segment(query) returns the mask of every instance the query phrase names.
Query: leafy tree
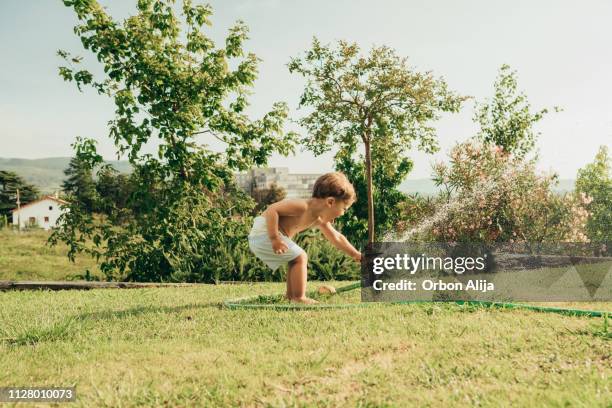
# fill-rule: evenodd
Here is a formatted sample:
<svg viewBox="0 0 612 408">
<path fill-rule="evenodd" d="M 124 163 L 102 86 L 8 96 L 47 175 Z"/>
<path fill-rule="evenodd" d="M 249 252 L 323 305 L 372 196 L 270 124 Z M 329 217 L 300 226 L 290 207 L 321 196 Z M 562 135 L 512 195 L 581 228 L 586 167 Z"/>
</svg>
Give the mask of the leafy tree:
<svg viewBox="0 0 612 408">
<path fill-rule="evenodd" d="M 494 85 L 495 94 L 492 100 L 477 105 L 474 119 L 480 126 L 478 137 L 486 143 L 495 146 L 500 146 L 505 152 L 510 153 L 523 157 L 533 149 L 538 133 L 534 133 L 533 125 L 542 119 L 548 112 L 546 108 L 539 111 L 533 112 L 525 94 L 518 92 L 517 87 L 516 71 L 512 71 L 509 65 L 503 64 L 500 69 Z M 560 111 L 559 107 L 554 107 L 555 111 Z"/>
<path fill-rule="evenodd" d="M 119 156 L 126 154 L 133 168 L 134 190 L 124 209 L 113 209 L 106 216 L 95 219 L 80 209 L 71 207 L 62 228 L 51 237 L 51 242 L 64 241 L 69 244 L 69 257 L 82 250 L 101 260 L 101 268 L 108 278 L 150 280 L 214 281 L 223 273 L 233 277 L 234 269 L 245 263 L 228 259 L 224 248 L 231 248 L 230 256 L 248 253 L 246 241 L 248 219 L 241 218 L 252 209 L 252 200 L 235 188 L 232 171 L 246 169 L 254 165 L 264 165 L 273 152 L 288 154 L 294 150 L 295 134 L 282 132 L 288 109 L 284 103 L 278 103 L 259 120 L 252 120 L 243 113 L 248 104 L 247 96 L 256 78 L 258 57 L 243 51 L 243 44 L 247 37 L 247 27 L 240 21 L 231 28 L 223 46 L 217 47 L 202 29 L 210 24 L 211 7 L 183 0 L 180 17 L 176 14 L 171 0 L 138 0 L 136 14 L 121 22 L 115 21 L 95 0 L 64 0 L 65 5 L 73 8 L 80 22 L 74 29 L 85 49 L 91 51 L 102 65 L 105 78 L 97 80 L 89 70 L 79 69 L 82 59 L 60 50 L 58 54 L 69 64 L 60 68 L 60 76 L 80 87 L 87 85 L 112 98 L 116 106 L 115 117 L 109 123 L 109 134 L 115 144 Z M 103 162 L 93 140 L 77 139 L 74 145 L 76 155 L 93 169 Z M 226 144 L 225 152 L 212 152 L 200 138 L 216 139 Z M 140 149 L 149 142 L 158 145 L 157 154 L 143 154 Z"/>
<path fill-rule="evenodd" d="M 576 182 L 576 191 L 583 194 L 588 202 L 587 208 L 591 215 L 587 222 L 587 235 L 592 242 L 612 242 L 612 161 L 609 154 L 607 146 L 601 146 L 595 157 L 594 162 L 588 164 L 583 168 L 578 170 L 578 174 Z"/>
<path fill-rule="evenodd" d="M 382 236 L 387 232 L 395 229 L 397 220 L 400 215 L 402 202 L 406 199 L 406 195 L 397 189 L 411 169 L 413 165 L 412 161 L 404 157 L 397 166 L 393 161 L 397 160 L 393 152 L 378 149 L 372 151 L 372 160 L 373 168 L 372 175 L 375 188 L 373 192 L 374 212 L 375 225 L 374 236 Z M 354 242 L 368 242 L 368 201 L 362 199 L 353 205 L 345 215 L 339 219 L 339 225 L 343 232 Z M 353 160 L 355 149 L 347 149 L 336 156 L 336 169 L 344 173 L 354 186 L 358 197 L 367 197 L 367 179 L 363 160 Z"/>
<path fill-rule="evenodd" d="M 111 166 L 104 166 L 98 173 L 98 178 L 95 183 L 95 187 L 101 203 L 98 209 L 101 213 L 110 214 L 116 210 L 120 210 L 128 208 L 128 201 L 131 195 L 136 188 L 130 175 L 121 173 Z"/>
<path fill-rule="evenodd" d="M 8 171 L 0 170 L 0 216 L 10 216 L 13 209 L 17 208 L 16 199 L 17 201 L 17 190 L 19 190 L 20 200 L 21 206 L 38 199 L 40 193 L 37 187 L 28 183 L 16 173 Z"/>
<path fill-rule="evenodd" d="M 383 200 L 377 203 L 379 213 L 386 211 L 394 213 L 397 196 L 394 190 L 412 166 L 405 155 L 416 141 L 421 151 L 434 152 L 437 148 L 434 128 L 430 126 L 430 122 L 437 119 L 441 112 L 457 112 L 462 101 L 466 99 L 450 92 L 442 79 L 436 79 L 429 73 L 420 73 L 408 68 L 406 58 L 400 58 L 389 46 L 374 47 L 367 56 L 361 56 L 357 44 L 339 41 L 336 48 L 322 45 L 315 37 L 311 47 L 302 58 L 293 58 L 289 64 L 289 70 L 303 75 L 308 80 L 300 101 L 300 107 L 311 107 L 313 111 L 299 121 L 310 133 L 302 142 L 317 155 L 329 150 L 334 145 L 340 147 L 336 157 L 337 168 L 347 172 L 350 180 L 356 182 L 358 177 L 363 176 L 367 199 L 366 210 L 362 208 L 363 203 L 355 204 L 355 209 L 345 214 L 346 224 L 359 222 L 355 215 L 368 213 L 368 243 L 375 240 L 374 210 L 374 199 Z M 359 144 L 363 144 L 364 154 L 355 162 L 353 156 Z M 384 183 L 375 185 L 380 191 L 376 198 L 373 191 L 373 182 Z"/>
<path fill-rule="evenodd" d="M 62 186 L 63 192 L 68 196 L 68 200 L 77 204 L 82 205 L 85 210 L 93 213 L 96 190 L 92 175 L 92 170 L 87 163 L 83 163 L 78 157 L 72 157 L 68 166 L 63 172 L 67 178 L 63 181 Z"/>
<path fill-rule="evenodd" d="M 255 208 L 253 214 L 257 214 L 267 207 L 269 205 L 282 200 L 286 197 L 286 192 L 284 188 L 279 186 L 274 182 L 270 186 L 269 188 L 257 188 L 252 190 L 251 196 L 255 201 L 257 203 Z"/>
</svg>

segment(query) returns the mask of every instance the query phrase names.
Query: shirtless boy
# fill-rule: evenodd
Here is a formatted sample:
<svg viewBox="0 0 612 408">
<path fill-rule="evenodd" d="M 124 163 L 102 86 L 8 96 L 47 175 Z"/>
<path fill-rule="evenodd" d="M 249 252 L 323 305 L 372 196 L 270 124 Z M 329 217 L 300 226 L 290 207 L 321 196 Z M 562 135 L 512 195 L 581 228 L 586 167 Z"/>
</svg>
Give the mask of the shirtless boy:
<svg viewBox="0 0 612 408">
<path fill-rule="evenodd" d="M 281 265 L 288 262 L 287 287 L 286 298 L 293 302 L 306 303 L 317 303 L 313 299 L 306 297 L 307 265 L 307 253 L 291 239 L 296 234 L 309 228 L 319 228 L 325 237 L 337 248 L 345 252 L 357 262 L 361 262 L 361 253 L 351 245 L 341 233 L 334 229 L 331 223 L 345 212 L 356 201 L 356 195 L 353 187 L 344 174 L 339 172 L 325 174 L 318 178 L 314 184 L 312 197 L 308 199 L 286 199 L 272 204 L 259 216 L 254 219 L 254 223 L 249 236 L 249 247 L 253 253 L 274 271 Z"/>
</svg>

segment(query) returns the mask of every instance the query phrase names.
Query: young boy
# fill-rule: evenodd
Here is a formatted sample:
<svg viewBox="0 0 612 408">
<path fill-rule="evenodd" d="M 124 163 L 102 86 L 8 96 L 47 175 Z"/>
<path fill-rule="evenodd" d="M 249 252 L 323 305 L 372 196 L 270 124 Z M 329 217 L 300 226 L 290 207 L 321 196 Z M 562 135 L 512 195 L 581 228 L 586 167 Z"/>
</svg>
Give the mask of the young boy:
<svg viewBox="0 0 612 408">
<path fill-rule="evenodd" d="M 289 262 L 286 298 L 293 302 L 305 303 L 309 304 L 318 302 L 305 296 L 307 276 L 307 255 L 304 250 L 290 239 L 296 234 L 311 227 L 319 228 L 325 237 L 337 248 L 345 252 L 357 262 L 361 262 L 361 253 L 353 247 L 343 235 L 334 229 L 331 223 L 334 219 L 343 214 L 356 200 L 354 188 L 342 172 L 326 173 L 317 179 L 313 188 L 312 198 L 306 199 L 286 199 L 270 205 L 262 214 L 254 219 L 254 223 L 249 236 L 249 247 L 253 253 L 274 271 L 284 263 Z"/>
</svg>

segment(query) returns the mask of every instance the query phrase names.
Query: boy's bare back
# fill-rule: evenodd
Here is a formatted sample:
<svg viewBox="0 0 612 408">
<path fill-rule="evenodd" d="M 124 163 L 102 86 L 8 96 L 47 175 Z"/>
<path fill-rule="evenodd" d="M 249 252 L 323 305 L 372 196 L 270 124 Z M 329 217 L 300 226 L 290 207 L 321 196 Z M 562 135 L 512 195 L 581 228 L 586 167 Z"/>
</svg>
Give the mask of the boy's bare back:
<svg viewBox="0 0 612 408">
<path fill-rule="evenodd" d="M 277 226 L 278 230 L 291 239 L 296 234 L 316 225 L 320 222 L 320 217 L 312 212 L 309 204 L 309 200 L 303 199 L 286 199 L 270 205 L 262 214 L 266 219 L 268 223 L 272 223 L 272 225 L 268 225 L 268 229 L 274 226 L 275 211 L 278 215 Z"/>
</svg>

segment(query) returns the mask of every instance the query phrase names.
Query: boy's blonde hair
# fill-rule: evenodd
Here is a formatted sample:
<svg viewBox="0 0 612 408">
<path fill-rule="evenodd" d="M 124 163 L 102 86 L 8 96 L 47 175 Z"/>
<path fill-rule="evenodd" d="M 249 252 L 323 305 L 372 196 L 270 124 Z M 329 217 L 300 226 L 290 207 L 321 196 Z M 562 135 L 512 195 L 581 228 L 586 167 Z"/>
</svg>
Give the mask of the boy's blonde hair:
<svg viewBox="0 0 612 408">
<path fill-rule="evenodd" d="M 330 172 L 319 177 L 315 182 L 312 195 L 313 198 L 323 198 L 332 197 L 346 201 L 356 201 L 356 194 L 353 186 L 343 172 Z"/>
</svg>

